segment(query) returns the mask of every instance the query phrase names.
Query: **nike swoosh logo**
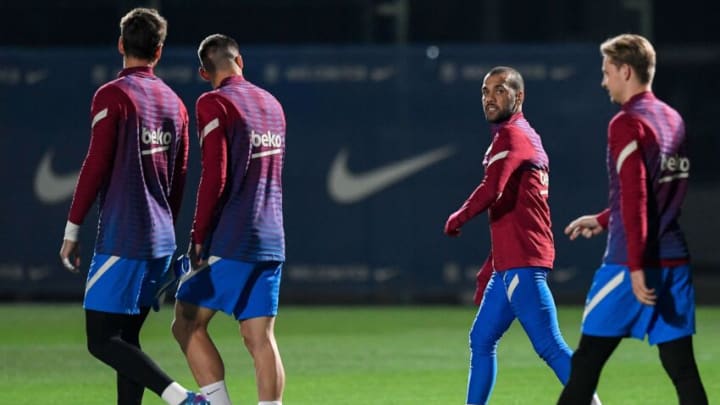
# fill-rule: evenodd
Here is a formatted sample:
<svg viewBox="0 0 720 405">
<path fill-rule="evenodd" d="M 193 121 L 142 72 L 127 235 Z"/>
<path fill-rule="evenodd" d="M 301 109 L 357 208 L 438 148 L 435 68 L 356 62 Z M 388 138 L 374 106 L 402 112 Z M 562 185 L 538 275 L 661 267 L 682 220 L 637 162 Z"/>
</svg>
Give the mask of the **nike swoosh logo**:
<svg viewBox="0 0 720 405">
<path fill-rule="evenodd" d="M 34 181 L 34 191 L 39 200 L 47 204 L 55 204 L 66 200 L 72 197 L 79 173 L 79 171 L 67 174 L 56 174 L 52 168 L 53 151 L 50 150 L 45 153 L 38 166 Z"/>
<path fill-rule="evenodd" d="M 455 152 L 454 147 L 444 146 L 410 158 L 383 166 L 361 174 L 352 174 L 347 167 L 348 157 L 348 152 L 345 148 L 340 151 L 332 164 L 328 177 L 327 187 L 329 195 L 335 202 L 347 204 L 358 202 L 440 161 L 449 157 Z"/>
</svg>

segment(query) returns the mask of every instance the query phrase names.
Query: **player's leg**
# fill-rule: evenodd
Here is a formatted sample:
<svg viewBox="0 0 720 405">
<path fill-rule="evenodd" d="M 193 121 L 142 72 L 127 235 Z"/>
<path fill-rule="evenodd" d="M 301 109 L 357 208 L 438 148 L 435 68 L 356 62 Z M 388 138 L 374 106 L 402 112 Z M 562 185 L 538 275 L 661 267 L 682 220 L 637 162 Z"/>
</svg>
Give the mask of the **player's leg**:
<svg viewBox="0 0 720 405">
<path fill-rule="evenodd" d="M 487 286 L 469 335 L 470 345 L 470 365 L 469 369 L 466 404 L 483 405 L 487 403 L 494 387 L 497 373 L 497 347 L 500 339 L 514 319 L 507 297 L 505 287 L 502 281 L 502 273 L 494 273 Z"/>
<path fill-rule="evenodd" d="M 597 387 L 602 368 L 624 336 L 633 336 L 644 337 L 650 319 L 651 309 L 645 310 L 643 305 L 638 302 L 633 293 L 628 269 L 624 266 L 614 265 L 603 265 L 594 275 L 593 282 L 587 297 L 583 316 L 582 331 L 580 342 L 572 357 L 570 377 L 562 392 L 558 404 L 565 405 L 589 404 Z"/>
<path fill-rule="evenodd" d="M 181 279 L 176 295 L 175 319 L 172 328 L 174 336 L 185 354 L 193 374 L 203 393 L 214 405 L 231 404 L 224 379 L 224 365 L 219 353 L 207 331 L 208 324 L 217 310 L 234 315 L 239 302 L 246 300 L 244 295 L 255 264 L 211 256 L 208 260 L 208 265 L 199 269 L 195 269 Z"/>
<path fill-rule="evenodd" d="M 240 330 L 246 347 L 253 359 L 255 367 L 258 397 L 259 401 L 281 401 L 284 388 L 285 378 L 283 365 L 274 334 L 275 317 L 259 317 L 244 320 L 240 322 Z"/>
<path fill-rule="evenodd" d="M 570 365 L 572 352 L 563 338 L 558 323 L 556 306 L 551 292 L 546 281 L 548 270 L 543 268 L 522 268 L 505 271 L 503 277 L 512 310 L 520 322 L 529 338 L 536 352 L 551 368 L 562 383 L 566 383 L 570 373 Z"/>
<path fill-rule="evenodd" d="M 675 386 L 680 405 L 708 405 L 708 399 L 699 374 L 694 354 L 691 335 L 672 341 L 658 344 L 660 359 L 665 370 Z"/>
<path fill-rule="evenodd" d="M 285 375 L 283 365 L 274 333 L 275 318 L 277 314 L 279 301 L 279 292 L 282 269 L 282 262 L 260 262 L 251 264 L 248 268 L 250 270 L 247 281 L 239 297 L 237 304 L 233 313 L 240 324 L 240 331 L 247 349 L 253 358 L 255 367 L 258 398 L 261 404 L 281 404 L 285 381 Z"/>
<path fill-rule="evenodd" d="M 709 403 L 700 377 L 695 359 L 692 341 L 692 336 L 695 331 L 695 296 L 691 273 L 689 265 L 668 268 L 658 269 L 654 273 L 660 275 L 659 285 L 655 287 L 658 292 L 657 312 L 648 332 L 650 344 L 658 344 L 660 358 L 664 368 L 675 386 L 680 405 L 693 404 L 703 405 Z"/>
<path fill-rule="evenodd" d="M 563 390 L 557 403 L 559 405 L 569 405 L 590 404 L 596 391 L 602 369 L 606 362 L 620 342 L 622 337 L 603 337 L 591 336 L 582 334 L 578 347 L 572 355 L 572 361 L 571 372 L 568 381 L 565 385 Z"/>
<path fill-rule="evenodd" d="M 145 387 L 122 374 L 117 372 L 117 390 L 118 404 L 126 404 L 141 405 Z M 134 346 L 141 350 L 139 339 L 140 330 L 149 312 L 149 308 L 142 308 L 139 315 L 133 315 L 128 317 L 126 322 L 121 331 L 121 339 L 129 344 Z"/>
<path fill-rule="evenodd" d="M 138 330 L 143 325 L 138 317 L 147 311 L 154 298 L 158 284 L 157 282 L 168 268 L 170 257 L 148 260 L 134 260 L 105 255 L 95 254 L 89 270 L 85 297 L 87 346 L 90 353 L 113 368 L 122 376 L 148 388 L 164 399 L 167 404 L 177 405 L 195 396 L 164 373 L 138 346 L 123 339 L 123 330 L 133 323 Z"/>
<path fill-rule="evenodd" d="M 216 382 L 224 379 L 224 364 L 218 351 L 207 330 L 209 323 L 216 311 L 179 300 L 175 304 L 175 317 L 172 324 L 172 332 L 186 357 L 194 377 L 201 386 Z"/>
<path fill-rule="evenodd" d="M 138 384 L 146 387 L 165 399 L 168 404 L 180 405 L 187 395 L 187 390 L 175 382 L 158 367 L 156 363 L 137 347 L 124 341 L 121 337 L 122 326 L 128 322 L 131 315 L 114 314 L 91 310 L 86 310 L 86 323 L 87 345 L 91 354 L 114 369 L 118 373 Z"/>
</svg>

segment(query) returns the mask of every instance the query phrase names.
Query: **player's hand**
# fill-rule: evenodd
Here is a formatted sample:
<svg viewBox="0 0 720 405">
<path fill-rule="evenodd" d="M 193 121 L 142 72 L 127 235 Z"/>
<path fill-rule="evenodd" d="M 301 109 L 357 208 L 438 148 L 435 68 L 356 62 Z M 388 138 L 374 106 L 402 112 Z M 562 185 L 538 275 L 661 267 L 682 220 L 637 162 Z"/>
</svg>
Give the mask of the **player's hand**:
<svg viewBox="0 0 720 405">
<path fill-rule="evenodd" d="M 80 247 L 79 242 L 65 239 L 63 242 L 61 249 L 59 253 L 60 258 L 63 265 L 67 270 L 73 273 L 78 273 L 80 264 Z"/>
<path fill-rule="evenodd" d="M 191 241 L 188 251 L 187 255 L 190 261 L 191 268 L 197 269 L 207 264 L 207 261 L 203 259 L 203 244 L 193 244 Z"/>
<path fill-rule="evenodd" d="M 445 234 L 451 237 L 458 237 L 461 233 L 460 227 L 462 226 L 459 218 L 459 214 L 456 212 L 449 216 L 446 222 L 444 229 Z"/>
<path fill-rule="evenodd" d="M 637 300 L 643 304 L 648 305 L 655 305 L 656 300 L 655 289 L 648 289 L 646 283 L 645 275 L 643 269 L 638 269 L 640 270 L 630 271 L 633 292 Z"/>
<path fill-rule="evenodd" d="M 565 228 L 564 233 L 569 236 L 569 240 L 575 240 L 578 236 L 582 236 L 588 239 L 603 232 L 604 228 L 599 223 L 595 215 L 585 215 L 574 220 Z"/>
</svg>

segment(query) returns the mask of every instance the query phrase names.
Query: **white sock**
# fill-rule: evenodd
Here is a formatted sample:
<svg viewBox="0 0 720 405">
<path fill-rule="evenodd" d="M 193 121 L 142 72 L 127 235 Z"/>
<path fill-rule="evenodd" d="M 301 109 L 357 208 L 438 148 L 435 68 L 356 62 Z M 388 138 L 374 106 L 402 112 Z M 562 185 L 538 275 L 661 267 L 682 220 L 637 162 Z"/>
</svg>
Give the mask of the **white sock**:
<svg viewBox="0 0 720 405">
<path fill-rule="evenodd" d="M 592 405 L 602 405 L 602 404 L 598 395 L 596 394 L 594 394 L 593 397 L 591 404 Z"/>
<path fill-rule="evenodd" d="M 257 404 L 260 405 L 282 405 L 282 402 L 280 401 L 261 401 Z"/>
<path fill-rule="evenodd" d="M 224 380 L 223 380 L 201 387 L 200 390 L 201 392 L 212 405 L 231 405 L 231 403 Z"/>
<path fill-rule="evenodd" d="M 187 398 L 187 390 L 177 382 L 173 382 L 165 388 L 161 395 L 161 397 L 167 404 L 172 405 L 178 405 Z"/>
</svg>

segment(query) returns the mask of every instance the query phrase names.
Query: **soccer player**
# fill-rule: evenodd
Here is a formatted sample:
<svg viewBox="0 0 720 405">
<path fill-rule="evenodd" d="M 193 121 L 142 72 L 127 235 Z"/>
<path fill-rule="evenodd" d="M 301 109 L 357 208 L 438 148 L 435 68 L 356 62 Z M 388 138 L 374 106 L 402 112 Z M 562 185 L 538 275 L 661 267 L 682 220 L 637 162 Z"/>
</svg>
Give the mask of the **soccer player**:
<svg viewBox="0 0 720 405">
<path fill-rule="evenodd" d="M 609 176 L 609 207 L 598 214 L 582 216 L 571 222 L 564 231 L 573 240 L 580 236 L 590 238 L 608 230 L 607 246 L 601 267 L 597 270 L 585 304 L 580 344 L 572 359 L 571 376 L 557 404 L 587 404 L 592 393 L 596 388 L 602 368 L 623 337 L 648 338 L 649 344 L 658 345 L 660 360 L 676 389 L 680 404 L 704 405 L 708 403 L 693 354 L 692 336 L 695 331 L 694 289 L 689 264 L 689 253 L 678 219 L 687 189 L 690 165 L 684 123 L 677 111 L 654 96 L 651 87 L 656 65 L 656 54 L 650 42 L 640 35 L 623 34 L 607 40 L 599 47 L 602 55 L 602 86 L 608 91 L 611 101 L 621 105 L 621 109 L 610 121 L 608 129 L 607 166 Z"/>
<path fill-rule="evenodd" d="M 77 272 L 80 264 L 78 239 L 79 229 L 95 200 L 99 206 L 99 222 L 94 253 L 87 278 L 84 301 L 86 320 L 87 346 L 90 353 L 117 371 L 117 404 L 126 405 L 140 404 L 145 386 L 156 393 L 168 404 L 207 404 L 201 396 L 188 391 L 163 372 L 140 348 L 139 334 L 175 250 L 174 221 L 180 208 L 187 167 L 188 129 L 188 114 L 181 100 L 164 82 L 154 75 L 153 70 L 160 58 L 167 30 L 166 20 L 154 9 L 135 8 L 121 19 L 118 49 L 123 58 L 123 69 L 117 78 L 99 88 L 93 97 L 91 109 L 91 135 L 89 149 L 80 173 L 69 214 L 60 256 L 67 270 Z"/>
<path fill-rule="evenodd" d="M 482 99 L 486 120 L 491 123 L 492 140 L 484 158 L 485 175 L 482 181 L 461 207 L 448 218 L 444 231 L 449 236 L 459 236 L 461 227 L 480 213 L 488 211 L 491 235 L 492 250 L 477 277 L 476 303 L 480 305 L 470 333 L 471 360 L 468 381 L 467 404 L 487 404 L 494 386 L 497 370 L 496 348 L 501 337 L 515 319 L 519 319 L 539 356 L 551 367 L 560 381 L 566 383 L 570 370 L 571 351 L 562 337 L 558 324 L 555 304 L 546 280 L 554 260 L 554 247 L 548 200 L 549 189 L 548 160 L 539 136 L 524 117 L 522 107 L 525 95 L 523 79 L 519 72 L 510 67 L 499 66 L 490 70 L 484 78 L 482 90 Z"/>
<path fill-rule="evenodd" d="M 199 96 L 196 107 L 200 146 L 202 154 L 202 168 L 189 254 L 192 270 L 181 281 L 176 296 L 175 318 L 172 330 L 201 389 L 213 405 L 231 404 L 224 379 L 224 366 L 218 351 L 208 333 L 208 324 L 218 310 L 237 319 L 246 348 L 254 360 L 259 405 L 280 405 L 284 386 L 284 371 L 274 334 L 282 266 L 285 259 L 281 177 L 284 157 L 286 124 L 283 109 L 273 95 L 246 80 L 243 75 L 243 61 L 236 41 L 226 35 L 214 34 L 204 39 L 199 46 L 200 74 L 214 89 Z"/>
</svg>

